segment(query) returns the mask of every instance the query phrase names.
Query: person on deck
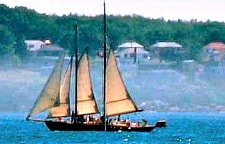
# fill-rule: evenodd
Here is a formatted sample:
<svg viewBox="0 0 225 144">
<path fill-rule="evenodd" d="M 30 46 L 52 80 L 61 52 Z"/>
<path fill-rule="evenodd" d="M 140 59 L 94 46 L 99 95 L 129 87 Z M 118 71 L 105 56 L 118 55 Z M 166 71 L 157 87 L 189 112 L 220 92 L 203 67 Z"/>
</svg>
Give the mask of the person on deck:
<svg viewBox="0 0 225 144">
<path fill-rule="evenodd" d="M 72 123 L 75 122 L 75 115 L 73 110 L 71 116 L 71 121 Z"/>
</svg>

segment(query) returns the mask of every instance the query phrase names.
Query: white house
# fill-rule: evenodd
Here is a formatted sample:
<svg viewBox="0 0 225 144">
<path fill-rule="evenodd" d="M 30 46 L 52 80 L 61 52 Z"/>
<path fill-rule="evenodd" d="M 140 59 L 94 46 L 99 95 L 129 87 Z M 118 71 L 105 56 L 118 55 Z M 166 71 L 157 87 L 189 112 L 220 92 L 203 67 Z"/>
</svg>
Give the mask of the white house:
<svg viewBox="0 0 225 144">
<path fill-rule="evenodd" d="M 26 48 L 27 46 L 27 51 L 29 52 L 30 56 L 36 57 L 49 56 L 58 56 L 63 52 L 63 48 L 60 47 L 56 45 L 52 45 L 50 40 L 45 40 L 44 42 L 40 40 L 25 40 Z"/>
<path fill-rule="evenodd" d="M 41 47 L 42 49 L 45 44 L 43 41 L 39 40 L 25 40 L 25 43 L 27 47 L 28 52 L 29 51 L 37 51 L 41 49 Z"/>
<path fill-rule="evenodd" d="M 149 52 L 145 50 L 144 51 L 144 47 L 138 43 L 134 42 L 128 42 L 124 43 L 118 46 L 117 53 L 116 51 L 116 56 L 122 58 L 134 58 L 136 55 L 136 58 L 147 58 L 149 56 Z"/>
<path fill-rule="evenodd" d="M 143 46 L 136 42 L 134 42 L 130 41 L 132 42 L 127 42 L 122 44 L 118 46 L 118 49 L 131 48 L 145 48 Z"/>
</svg>

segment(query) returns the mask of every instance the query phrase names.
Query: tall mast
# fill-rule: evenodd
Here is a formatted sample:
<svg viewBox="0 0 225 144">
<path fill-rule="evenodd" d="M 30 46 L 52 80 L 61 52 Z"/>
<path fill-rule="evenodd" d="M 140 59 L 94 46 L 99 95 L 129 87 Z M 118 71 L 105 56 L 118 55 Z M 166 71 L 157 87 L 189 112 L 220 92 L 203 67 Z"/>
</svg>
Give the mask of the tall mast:
<svg viewBox="0 0 225 144">
<path fill-rule="evenodd" d="M 103 76 L 104 74 L 103 81 L 103 110 L 104 108 L 103 114 L 104 120 L 105 132 L 106 130 L 106 89 L 105 91 L 106 87 L 106 15 L 105 4 L 105 0 L 104 1 L 104 19 L 103 17 L 104 21 L 104 35 L 103 44 L 104 42 L 103 47 Z"/>
<path fill-rule="evenodd" d="M 78 66 L 78 25 L 76 21 L 75 28 L 75 47 L 74 51 L 75 59 L 75 86 L 74 99 L 75 97 L 74 101 L 75 107 L 74 106 L 75 116 L 77 115 L 77 80 Z"/>
</svg>

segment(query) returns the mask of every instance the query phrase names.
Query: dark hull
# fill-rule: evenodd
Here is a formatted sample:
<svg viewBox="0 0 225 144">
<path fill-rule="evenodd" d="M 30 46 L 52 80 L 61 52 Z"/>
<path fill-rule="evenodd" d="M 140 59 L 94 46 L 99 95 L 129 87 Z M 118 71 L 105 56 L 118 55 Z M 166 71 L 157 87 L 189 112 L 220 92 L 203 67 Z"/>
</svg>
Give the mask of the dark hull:
<svg viewBox="0 0 225 144">
<path fill-rule="evenodd" d="M 90 124 L 72 123 L 61 122 L 53 121 L 45 121 L 46 126 L 52 131 L 105 131 L 105 126 L 100 124 Z M 106 129 L 108 130 L 106 131 L 125 131 L 148 132 L 152 131 L 155 127 L 155 126 L 137 127 L 131 127 L 113 126 L 107 125 Z"/>
<path fill-rule="evenodd" d="M 104 125 L 94 124 L 91 125 L 79 123 L 69 123 L 65 122 L 49 121 L 45 121 L 45 123 L 48 128 L 49 129 L 53 131 L 103 131 L 104 129 Z"/>
</svg>

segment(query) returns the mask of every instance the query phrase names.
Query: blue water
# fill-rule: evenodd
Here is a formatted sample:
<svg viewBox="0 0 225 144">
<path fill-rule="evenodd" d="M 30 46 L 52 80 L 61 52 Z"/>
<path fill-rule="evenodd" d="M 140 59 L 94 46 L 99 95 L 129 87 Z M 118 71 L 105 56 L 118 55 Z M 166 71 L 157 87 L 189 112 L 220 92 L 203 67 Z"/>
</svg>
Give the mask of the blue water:
<svg viewBox="0 0 225 144">
<path fill-rule="evenodd" d="M 68 143 L 66 144 L 75 143 L 111 144 L 150 144 L 148 143 L 157 144 L 174 144 L 178 143 L 187 144 L 217 144 L 225 143 L 225 113 L 180 113 L 176 112 L 172 113 L 151 113 L 145 112 L 145 116 L 152 122 L 159 118 L 164 118 L 168 121 L 168 126 L 164 128 L 160 128 L 156 129 L 151 132 L 85 132 L 65 132 L 49 131 L 43 123 L 28 122 L 24 121 L 26 114 L 22 113 L 11 113 L 1 113 L 0 118 L 0 144 L 7 143 L 25 143 L 27 144 L 32 143 L 41 144 L 48 143 L 52 144 L 59 143 Z"/>
</svg>

